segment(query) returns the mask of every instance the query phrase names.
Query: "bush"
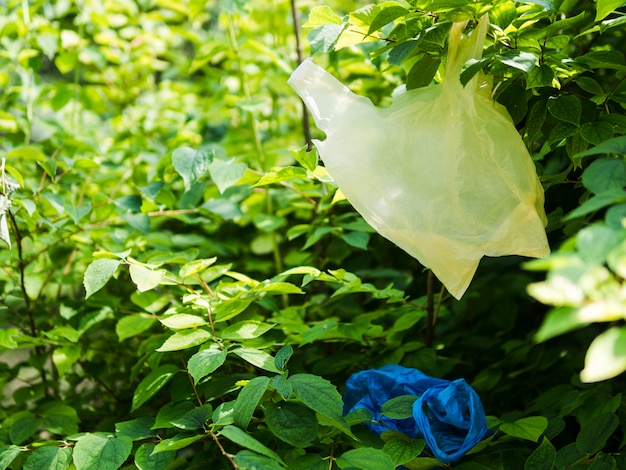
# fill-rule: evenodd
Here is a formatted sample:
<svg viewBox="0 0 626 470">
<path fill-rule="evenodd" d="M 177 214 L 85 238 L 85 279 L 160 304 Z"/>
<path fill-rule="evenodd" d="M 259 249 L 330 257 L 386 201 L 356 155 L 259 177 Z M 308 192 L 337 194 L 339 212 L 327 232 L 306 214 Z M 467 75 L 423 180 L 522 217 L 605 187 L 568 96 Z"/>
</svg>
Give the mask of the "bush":
<svg viewBox="0 0 626 470">
<path fill-rule="evenodd" d="M 235 468 L 244 469 L 429 468 L 441 465 L 419 443 L 397 433 L 380 438 L 363 429 L 369 416 L 344 416 L 341 394 L 351 373 L 388 364 L 403 364 L 435 377 L 465 378 L 481 396 L 493 434 L 470 452 L 455 469 L 626 468 L 622 453 L 626 417 L 621 395 L 626 360 L 624 319 L 626 142 L 626 42 L 621 2 L 410 1 L 361 6 L 359 2 L 303 3 L 295 13 L 309 41 L 301 47 L 357 92 L 384 106 L 398 87 L 418 88 L 441 78 L 451 20 L 475 20 L 488 10 L 492 26 L 482 60 L 466 65 L 464 80 L 481 70 L 494 77 L 495 98 L 507 108 L 530 150 L 546 190 L 547 228 L 554 254 L 531 263 L 516 257 L 484 259 L 469 291 L 457 302 L 414 260 L 375 233 L 349 205 L 306 144 L 309 124 L 286 80 L 298 61 L 297 27 L 288 1 L 43 1 L 8 1 L 1 7 L 0 32 L 1 141 L 0 232 L 0 319 L 0 378 L 4 391 L 0 422 L 0 469 Z"/>
</svg>

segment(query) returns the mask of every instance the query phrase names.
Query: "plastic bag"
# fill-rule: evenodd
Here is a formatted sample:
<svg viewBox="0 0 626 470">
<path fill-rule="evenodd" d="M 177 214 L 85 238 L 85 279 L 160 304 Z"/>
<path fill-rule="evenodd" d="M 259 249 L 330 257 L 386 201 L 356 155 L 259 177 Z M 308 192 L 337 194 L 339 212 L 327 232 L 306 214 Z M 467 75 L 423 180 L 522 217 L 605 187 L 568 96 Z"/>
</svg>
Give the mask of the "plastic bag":
<svg viewBox="0 0 626 470">
<path fill-rule="evenodd" d="M 314 142 L 329 173 L 354 207 L 375 230 L 431 269 L 457 300 L 464 294 L 483 256 L 500 256 L 512 254 L 534 257 L 545 256 L 550 252 L 544 228 L 546 222 L 543 191 L 530 156 L 506 109 L 490 99 L 491 87 L 480 73 L 463 87 L 459 78 L 464 63 L 471 58 L 480 58 L 489 22 L 485 15 L 469 37 L 462 34 L 466 23 L 454 23 L 450 33 L 446 75 L 442 83 L 406 92 L 396 97 L 389 108 L 377 109 L 368 98 L 356 95 L 326 71 L 309 60 L 302 63 L 292 74 L 288 82 L 310 109 L 317 127 L 326 132 L 326 140 Z"/>
</svg>

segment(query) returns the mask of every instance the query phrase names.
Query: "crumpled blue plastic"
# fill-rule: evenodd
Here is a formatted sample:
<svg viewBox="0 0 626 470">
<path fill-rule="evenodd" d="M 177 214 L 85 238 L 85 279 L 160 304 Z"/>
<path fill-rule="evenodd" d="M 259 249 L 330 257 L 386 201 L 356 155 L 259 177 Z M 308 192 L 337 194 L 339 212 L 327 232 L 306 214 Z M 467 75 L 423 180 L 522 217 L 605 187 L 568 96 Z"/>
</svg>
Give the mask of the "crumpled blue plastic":
<svg viewBox="0 0 626 470">
<path fill-rule="evenodd" d="M 377 369 L 370 369 L 353 374 L 347 381 L 344 396 L 344 415 L 362 407 L 372 414 L 372 423 L 367 426 L 377 434 L 390 430 L 399 431 L 411 438 L 424 439 L 429 452 L 442 463 L 454 463 L 460 459 L 489 433 L 484 410 L 478 394 L 462 379 L 452 381 L 430 377 L 418 370 L 396 365 L 387 365 Z M 414 395 L 418 397 L 413 406 L 413 417 L 406 419 L 394 419 L 381 415 L 382 405 L 390 399 L 401 395 Z"/>
</svg>

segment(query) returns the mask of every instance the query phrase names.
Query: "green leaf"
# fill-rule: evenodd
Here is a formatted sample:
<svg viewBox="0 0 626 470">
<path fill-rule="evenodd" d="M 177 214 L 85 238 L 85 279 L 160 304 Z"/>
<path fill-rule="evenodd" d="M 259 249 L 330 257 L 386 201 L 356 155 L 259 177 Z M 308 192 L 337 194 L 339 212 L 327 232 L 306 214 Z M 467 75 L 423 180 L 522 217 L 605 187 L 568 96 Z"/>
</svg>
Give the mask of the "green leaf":
<svg viewBox="0 0 626 470">
<path fill-rule="evenodd" d="M 251 364 L 262 369 L 269 371 L 269 372 L 280 373 L 274 364 L 274 358 L 265 352 L 257 349 L 247 348 L 239 348 L 231 350 L 231 352 Z"/>
<path fill-rule="evenodd" d="M 381 412 L 386 416 L 395 419 L 405 419 L 413 417 L 413 406 L 418 397 L 414 395 L 401 395 L 393 398 L 384 403 L 381 408 Z"/>
<path fill-rule="evenodd" d="M 576 439 L 576 445 L 579 450 L 588 454 L 594 454 L 606 446 L 606 441 L 610 438 L 617 428 L 619 424 L 619 418 L 613 413 L 604 413 L 594 417 L 583 426 Z"/>
<path fill-rule="evenodd" d="M 501 423 L 499 430 L 510 436 L 537 442 L 539 438 L 547 428 L 548 420 L 542 416 L 534 416 L 520 419 L 512 423 Z"/>
<path fill-rule="evenodd" d="M 626 185 L 626 162 L 621 158 L 603 158 L 594 161 L 584 172 L 582 176 L 582 181 L 585 187 L 591 192 L 596 194 L 611 190 L 618 190 L 623 189 Z"/>
<path fill-rule="evenodd" d="M 79 419 L 76 410 L 72 407 L 63 403 L 57 402 L 50 402 L 40 408 L 40 413 L 42 418 L 43 426 L 51 433 L 62 435 L 70 435 L 78 432 L 78 425 Z"/>
<path fill-rule="evenodd" d="M 179 272 L 179 276 L 183 279 L 190 276 L 200 273 L 204 271 L 215 263 L 217 259 L 216 257 L 211 257 L 213 258 L 194 260 L 189 262 L 182 266 Z"/>
<path fill-rule="evenodd" d="M 222 339 L 239 340 L 253 339 L 261 336 L 272 329 L 275 325 L 253 320 L 248 320 L 236 323 L 224 329 L 220 336 Z"/>
<path fill-rule="evenodd" d="M 427 457 L 419 457 L 409 462 L 404 465 L 407 469 L 412 470 L 430 470 L 442 467 L 439 461 L 433 458 Z M 486 470 L 490 469 L 490 467 L 471 468 L 470 470 Z M 460 464 L 462 465 L 458 467 L 461 467 L 465 464 Z M 503 469 L 506 467 L 502 467 Z"/>
<path fill-rule="evenodd" d="M 14 445 L 5 445 L 0 447 L 0 469 L 3 470 L 7 469 L 13 461 L 22 451 L 18 446 Z"/>
<path fill-rule="evenodd" d="M 322 457 L 316 454 L 307 454 L 298 457 L 289 461 L 289 470 L 328 470 L 328 464 L 322 458 Z"/>
<path fill-rule="evenodd" d="M 219 349 L 217 345 L 211 345 L 211 347 L 207 349 L 203 349 L 194 354 L 189 360 L 187 365 L 189 373 L 197 384 L 199 380 L 217 370 L 225 362 L 227 355 L 227 351 Z"/>
<path fill-rule="evenodd" d="M 166 470 L 169 465 L 174 461 L 176 454 L 174 451 L 169 452 L 167 451 L 153 454 L 156 444 L 148 443 L 146 444 L 142 444 L 137 450 L 134 456 L 134 463 L 139 470 Z"/>
<path fill-rule="evenodd" d="M 271 382 L 273 386 L 283 399 L 287 400 L 291 398 L 293 391 L 293 387 L 287 380 L 284 376 L 280 375 L 276 375 Z"/>
<path fill-rule="evenodd" d="M 509 51 L 498 57 L 499 61 L 503 64 L 527 73 L 529 72 L 538 65 L 538 58 L 533 54 L 528 52 L 515 50 L 517 51 Z"/>
<path fill-rule="evenodd" d="M 135 390 L 133 397 L 131 412 L 133 412 L 159 391 L 179 370 L 179 368 L 171 364 L 164 364 L 149 373 L 139 384 Z"/>
<path fill-rule="evenodd" d="M 626 136 L 618 136 L 603 142 L 595 147 L 580 153 L 575 156 L 580 159 L 580 158 L 593 155 L 604 154 L 611 154 L 626 155 Z"/>
<path fill-rule="evenodd" d="M 335 14 L 329 6 L 325 5 L 315 6 L 310 10 L 308 19 L 302 26 L 302 28 L 313 28 L 324 25 L 329 24 L 335 24 L 342 25 L 342 18 Z"/>
<path fill-rule="evenodd" d="M 40 420 L 31 413 L 27 411 L 22 411 L 11 416 L 10 438 L 12 443 L 18 445 L 22 444 L 34 434 L 39 428 L 41 424 Z"/>
<path fill-rule="evenodd" d="M 334 385 L 321 377 L 309 374 L 296 374 L 288 378 L 288 382 L 293 386 L 295 396 L 304 404 L 313 410 L 331 420 L 335 426 L 345 432 L 349 432 L 347 424 L 343 418 L 343 402 L 341 396 Z"/>
<path fill-rule="evenodd" d="M 243 447 L 265 456 L 281 464 L 284 464 L 281 458 L 276 453 L 236 426 L 228 425 L 223 428 L 218 434 L 223 436 L 232 442 Z"/>
<path fill-rule="evenodd" d="M 390 457 L 381 450 L 373 448 L 357 448 L 345 452 L 335 460 L 340 469 L 365 469 L 388 470 L 395 470 L 396 467 Z"/>
<path fill-rule="evenodd" d="M 277 403 L 270 403 L 265 410 L 266 423 L 270 431 L 277 437 L 283 441 L 295 447 L 302 448 L 309 447 L 317 439 L 318 425 L 315 413 L 309 408 L 297 402 L 292 402 L 285 401 Z"/>
<path fill-rule="evenodd" d="M 613 126 L 606 122 L 599 121 L 591 123 L 586 123 L 581 126 L 580 133 L 583 138 L 588 142 L 595 145 L 603 143 L 613 137 L 614 133 Z"/>
<path fill-rule="evenodd" d="M 185 191 L 189 191 L 192 185 L 209 170 L 209 165 L 211 161 L 211 157 L 206 152 L 188 147 L 180 147 L 172 152 L 172 164 L 177 173 L 183 178 Z"/>
<path fill-rule="evenodd" d="M 191 348 L 202 344 L 209 340 L 212 336 L 209 332 L 203 329 L 187 329 L 175 333 L 166 340 L 156 351 L 161 352 L 177 351 Z"/>
<path fill-rule="evenodd" d="M 247 169 L 247 165 L 244 163 L 236 163 L 234 159 L 226 160 L 228 161 L 214 159 L 209 166 L 211 177 L 217 186 L 220 193 L 222 193 L 231 186 L 237 183 L 244 175 Z"/>
<path fill-rule="evenodd" d="M 557 453 L 555 448 L 549 440 L 545 436 L 538 448 L 533 451 L 526 461 L 524 466 L 524 470 L 552 470 Z"/>
<path fill-rule="evenodd" d="M 89 201 L 85 201 L 81 206 L 76 206 L 69 204 L 65 204 L 65 211 L 73 220 L 74 224 L 78 224 L 81 219 L 90 213 L 92 209 L 92 205 Z"/>
<path fill-rule="evenodd" d="M 531 144 L 533 143 L 539 134 L 545 121 L 547 113 L 547 101 L 543 100 L 537 102 L 531 107 L 526 120 L 526 130 L 525 128 L 527 142 Z"/>
<path fill-rule="evenodd" d="M 603 19 L 610 14 L 615 10 L 619 8 L 625 4 L 624 0 L 597 0 L 596 13 L 594 21 L 599 21 Z"/>
<path fill-rule="evenodd" d="M 570 95 L 562 94 L 555 97 L 550 97 L 548 101 L 548 111 L 556 118 L 562 121 L 570 123 L 579 126 L 582 109 L 581 101 L 576 96 Z"/>
<path fill-rule="evenodd" d="M 408 72 L 406 80 L 406 86 L 407 90 L 416 89 L 430 85 L 439 67 L 441 60 L 439 57 L 434 57 L 430 55 L 426 54 L 415 63 Z"/>
<path fill-rule="evenodd" d="M 549 65 L 545 64 L 541 64 L 541 65 L 531 68 L 527 75 L 526 80 L 526 89 L 530 89 L 543 87 L 547 87 L 551 86 L 555 76 L 553 69 Z"/>
<path fill-rule="evenodd" d="M 73 453 L 73 459 L 77 470 L 116 470 L 120 468 L 129 456 L 132 450 L 132 440 L 126 436 L 119 437 L 98 433 L 86 434 L 77 441 Z"/>
<path fill-rule="evenodd" d="M 119 341 L 121 342 L 127 339 L 138 335 L 147 330 L 156 323 L 156 319 L 151 317 L 146 316 L 139 314 L 135 314 L 133 315 L 129 315 L 122 318 L 117 322 L 115 330 Z"/>
<path fill-rule="evenodd" d="M 63 377 L 68 370 L 70 370 L 77 360 L 81 357 L 82 349 L 80 345 L 68 345 L 54 350 L 52 354 L 52 360 L 58 372 L 59 377 Z"/>
<path fill-rule="evenodd" d="M 318 53 L 327 53 L 333 51 L 339 37 L 347 25 L 339 24 L 326 24 L 314 28 L 307 34 L 307 39 L 310 44 L 311 54 L 314 55 Z"/>
<path fill-rule="evenodd" d="M 596 382 L 612 378 L 620 374 L 626 370 L 626 328 L 622 327 L 612 327 L 596 337 L 588 348 L 585 358 L 585 366 L 580 375 L 581 381 L 586 382 Z"/>
<path fill-rule="evenodd" d="M 202 439 L 206 439 L 206 435 L 200 434 L 190 435 L 187 433 L 176 434 L 173 438 L 166 439 L 157 444 L 150 455 L 153 456 L 163 453 L 168 453 L 185 448 Z"/>
<path fill-rule="evenodd" d="M 542 342 L 554 337 L 587 325 L 591 322 L 587 320 L 579 320 L 579 310 L 576 308 L 565 307 L 552 310 L 545 317 L 541 326 L 535 336 L 535 341 Z"/>
<path fill-rule="evenodd" d="M 280 463 L 270 458 L 252 451 L 244 449 L 237 453 L 234 458 L 235 462 L 240 470 L 283 470 L 284 468 Z"/>
<path fill-rule="evenodd" d="M 586 201 L 564 217 L 564 221 L 570 220 L 596 211 L 610 205 L 626 202 L 626 191 L 620 190 L 611 190 L 599 194 Z"/>
<path fill-rule="evenodd" d="M 26 461 L 23 468 L 25 469 L 42 470 L 64 470 L 68 468 L 72 462 L 72 449 L 69 447 L 46 446 L 35 450 Z"/>
<path fill-rule="evenodd" d="M 151 290 L 160 285 L 165 276 L 166 272 L 164 269 L 152 270 L 140 265 L 133 264 L 129 268 L 130 276 L 140 292 Z"/>
<path fill-rule="evenodd" d="M 223 300 L 215 305 L 213 311 L 215 322 L 221 322 L 229 320 L 237 316 L 241 313 L 245 311 L 252 302 L 251 300 L 244 300 L 234 298 L 236 299 L 231 299 Z"/>
<path fill-rule="evenodd" d="M 416 439 L 408 441 L 401 439 L 393 439 L 386 442 L 383 447 L 383 452 L 389 456 L 395 466 L 399 466 L 417 458 L 425 448 L 425 441 L 420 439 Z"/>
<path fill-rule="evenodd" d="M 98 259 L 89 264 L 84 274 L 83 282 L 86 292 L 86 299 L 92 295 L 106 285 L 109 280 L 114 274 L 121 263 L 121 260 L 105 258 L 103 259 Z"/>
<path fill-rule="evenodd" d="M 295 160 L 304 168 L 308 171 L 312 172 L 316 169 L 318 162 L 318 156 L 316 151 L 312 150 L 308 151 L 307 146 L 303 146 L 296 151 L 292 150 L 291 153 Z"/>
<path fill-rule="evenodd" d="M 202 318 L 196 315 L 186 314 L 173 314 L 175 315 L 170 315 L 159 318 L 159 321 L 165 326 L 173 330 L 195 328 L 207 324 L 207 322 Z"/>
<path fill-rule="evenodd" d="M 173 419 L 170 423 L 183 430 L 203 430 L 213 411 L 211 404 L 205 404 L 205 405 L 193 408 L 180 417 Z"/>
<path fill-rule="evenodd" d="M 274 363 L 278 370 L 284 371 L 290 358 L 292 357 L 293 353 L 293 348 L 291 344 L 287 344 L 280 349 L 276 354 Z"/>
<path fill-rule="evenodd" d="M 147 439 L 156 437 L 156 432 L 151 428 L 154 424 L 154 418 L 144 417 L 133 419 L 133 420 L 121 422 L 115 424 L 115 431 L 118 436 L 123 435 L 129 437 L 132 441 Z"/>
<path fill-rule="evenodd" d="M 386 2 L 381 5 L 382 8 L 376 15 L 369 26 L 368 35 L 380 29 L 384 26 L 400 17 L 408 15 L 410 11 L 395 2 Z"/>
<path fill-rule="evenodd" d="M 254 412 L 259 404 L 269 384 L 270 379 L 264 376 L 260 376 L 252 379 L 242 388 L 234 404 L 233 413 L 234 424 L 240 428 L 246 430 L 253 416 Z"/>
</svg>

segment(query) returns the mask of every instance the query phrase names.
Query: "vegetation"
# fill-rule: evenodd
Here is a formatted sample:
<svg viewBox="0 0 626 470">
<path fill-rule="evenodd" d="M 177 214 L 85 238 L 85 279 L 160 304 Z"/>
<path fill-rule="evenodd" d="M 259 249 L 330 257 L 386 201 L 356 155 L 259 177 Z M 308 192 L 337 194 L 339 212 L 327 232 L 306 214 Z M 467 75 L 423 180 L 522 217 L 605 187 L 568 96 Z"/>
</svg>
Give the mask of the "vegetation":
<svg viewBox="0 0 626 470">
<path fill-rule="evenodd" d="M 443 379 L 464 378 L 480 395 L 493 433 L 453 467 L 461 469 L 625 468 L 626 408 L 622 399 L 626 361 L 626 227 L 626 116 L 626 19 L 621 0 L 535 0 L 531 1 L 399 0 L 370 5 L 354 1 L 301 2 L 250 0 L 5 0 L 0 7 L 0 246 L 0 330 L 2 402 L 0 413 L 0 469 L 284 469 L 288 470 L 434 468 L 441 466 L 420 442 L 396 433 L 371 434 L 363 425 L 371 418 L 359 413 L 343 416 L 341 393 L 350 374 L 386 364 L 400 364 Z M 385 107 L 398 87 L 417 88 L 443 78 L 447 40 L 452 20 L 476 20 L 488 11 L 492 24 L 482 59 L 465 64 L 464 81 L 481 71 L 494 77 L 494 98 L 507 108 L 530 151 L 545 189 L 552 256 L 533 262 L 515 257 L 484 259 L 468 292 L 457 302 L 416 261 L 375 233 L 346 202 L 306 141 L 324 136 L 308 124 L 299 100 L 285 82 L 301 57 L 312 56 L 354 91 Z M 400 402 L 393 412 L 406 413 Z"/>
</svg>

